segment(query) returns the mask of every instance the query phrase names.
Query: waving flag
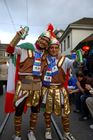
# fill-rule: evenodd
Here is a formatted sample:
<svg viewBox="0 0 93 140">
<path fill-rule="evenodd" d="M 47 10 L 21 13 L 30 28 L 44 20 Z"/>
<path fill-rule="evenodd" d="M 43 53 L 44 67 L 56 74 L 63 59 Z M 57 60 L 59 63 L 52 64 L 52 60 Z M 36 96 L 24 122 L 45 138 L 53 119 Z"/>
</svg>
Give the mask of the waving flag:
<svg viewBox="0 0 93 140">
<path fill-rule="evenodd" d="M 10 59 L 8 71 L 8 75 L 7 86 L 6 96 L 5 103 L 5 111 L 6 113 L 13 112 L 14 111 L 13 102 L 15 90 L 15 77 L 16 69 L 15 64 L 14 57 L 12 54 L 12 57 Z"/>
</svg>

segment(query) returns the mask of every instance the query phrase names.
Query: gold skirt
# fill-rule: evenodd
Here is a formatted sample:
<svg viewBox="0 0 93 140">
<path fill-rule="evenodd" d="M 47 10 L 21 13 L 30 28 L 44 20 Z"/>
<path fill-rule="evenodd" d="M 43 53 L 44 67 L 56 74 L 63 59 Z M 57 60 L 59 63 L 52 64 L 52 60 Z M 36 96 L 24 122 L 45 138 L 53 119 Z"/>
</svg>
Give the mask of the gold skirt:
<svg viewBox="0 0 93 140">
<path fill-rule="evenodd" d="M 55 116 L 56 114 L 57 116 L 62 114 L 62 106 L 63 108 L 63 112 L 66 116 L 67 115 L 70 113 L 70 107 L 69 103 L 68 94 L 65 88 L 63 86 L 62 88 L 58 86 L 53 85 L 53 86 L 46 87 L 42 87 L 42 102 L 46 104 L 46 108 L 45 109 L 46 113 L 50 113 L 49 114 L 53 112 L 54 112 Z"/>
<path fill-rule="evenodd" d="M 15 106 L 18 106 L 25 98 L 26 100 L 26 102 L 28 107 L 32 106 L 36 106 L 39 105 L 41 93 L 41 87 L 38 87 L 39 84 L 41 86 L 40 80 L 39 82 L 35 82 L 34 85 L 34 87 L 32 83 L 30 84 L 24 84 L 20 81 L 18 81 L 17 84 L 15 95 L 14 100 Z M 36 85 L 36 89 L 35 87 Z"/>
</svg>

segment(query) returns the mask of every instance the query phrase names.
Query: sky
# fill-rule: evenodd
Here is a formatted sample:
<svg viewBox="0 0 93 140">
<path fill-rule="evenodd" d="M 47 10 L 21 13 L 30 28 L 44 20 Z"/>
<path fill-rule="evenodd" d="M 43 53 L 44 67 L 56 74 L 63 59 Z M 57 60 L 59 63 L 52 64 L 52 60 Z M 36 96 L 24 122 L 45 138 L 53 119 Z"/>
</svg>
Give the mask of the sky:
<svg viewBox="0 0 93 140">
<path fill-rule="evenodd" d="M 46 31 L 47 27 L 48 24 L 51 23 L 53 24 L 55 29 L 60 29 L 65 30 L 69 24 L 70 24 L 84 17 L 88 17 L 93 18 L 93 0 L 0 0 L 0 39 L 1 43 L 8 43 L 12 40 L 15 35 L 17 31 L 19 31 L 21 26 L 23 27 L 28 26 L 29 28 L 29 32 L 25 40 L 21 40 L 19 43 L 19 44 L 23 42 L 29 42 L 34 43 L 35 41 L 42 32 Z"/>
</svg>

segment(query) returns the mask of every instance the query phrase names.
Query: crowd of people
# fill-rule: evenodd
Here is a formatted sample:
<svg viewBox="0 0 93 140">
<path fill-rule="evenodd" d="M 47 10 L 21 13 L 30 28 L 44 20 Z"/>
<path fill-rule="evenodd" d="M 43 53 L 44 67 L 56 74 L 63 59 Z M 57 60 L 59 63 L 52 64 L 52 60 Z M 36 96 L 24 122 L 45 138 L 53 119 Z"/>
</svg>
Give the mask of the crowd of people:
<svg viewBox="0 0 93 140">
<path fill-rule="evenodd" d="M 93 91 L 92 87 L 93 87 L 91 80 L 93 80 L 93 79 L 89 79 L 84 76 L 83 73 L 78 72 L 78 73 L 75 78 L 76 79 L 74 83 L 72 82 L 73 83 L 75 88 L 71 89 L 67 88 L 68 75 L 68 71 L 72 68 L 74 68 L 75 63 L 77 63 L 77 59 L 72 60 L 64 56 L 60 53 L 60 46 L 61 46 L 55 35 L 53 29 L 54 31 L 53 25 L 50 24 L 45 32 L 44 32 L 39 36 L 34 45 L 30 43 L 23 43 L 19 45 L 17 45 L 18 41 L 20 41 L 20 35 L 24 34 L 24 29 L 18 32 L 7 47 L 6 51 L 10 56 L 10 62 L 8 72 L 8 76 L 7 89 L 5 107 L 5 111 L 6 113 L 15 111 L 14 120 L 15 135 L 13 136 L 13 140 L 20 140 L 22 139 L 21 130 L 22 120 L 22 116 L 23 112 L 27 112 L 26 111 L 29 106 L 31 109 L 30 122 L 29 120 L 28 138 L 30 140 L 36 140 L 35 134 L 35 130 L 37 122 L 38 117 L 38 113 L 40 113 L 40 107 L 44 107 L 45 129 L 45 139 L 50 140 L 52 139 L 51 122 L 51 114 L 53 113 L 57 116 L 61 116 L 61 124 L 63 128 L 64 132 L 64 140 L 75 140 L 74 136 L 71 134 L 70 129 L 69 115 L 70 113 L 69 94 L 75 93 L 77 100 L 75 103 L 76 107 L 76 112 L 82 111 L 83 118 L 86 112 L 87 116 L 86 104 L 89 109 L 91 113 L 92 110 L 92 114 L 93 116 L 92 105 L 92 95 Z M 13 75 L 10 75 L 12 71 Z M 81 102 L 79 105 L 79 101 Z"/>
<path fill-rule="evenodd" d="M 75 110 L 74 108 L 73 112 L 78 113 L 80 113 L 81 117 L 80 116 L 79 121 L 85 121 L 91 118 L 92 116 L 93 118 L 93 105 L 92 101 L 93 95 L 93 77 L 90 77 L 87 72 L 87 75 L 85 75 L 83 71 L 78 71 L 76 74 L 76 76 L 71 76 L 74 78 L 70 78 L 69 83 L 70 87 L 72 85 L 72 87 L 74 87 L 73 89 L 69 89 L 70 97 L 69 95 L 70 100 L 72 98 L 74 98 Z M 89 126 L 91 127 L 89 128 L 93 129 L 93 124 Z M 73 83 L 75 84 L 73 86 L 72 82 Z"/>
</svg>

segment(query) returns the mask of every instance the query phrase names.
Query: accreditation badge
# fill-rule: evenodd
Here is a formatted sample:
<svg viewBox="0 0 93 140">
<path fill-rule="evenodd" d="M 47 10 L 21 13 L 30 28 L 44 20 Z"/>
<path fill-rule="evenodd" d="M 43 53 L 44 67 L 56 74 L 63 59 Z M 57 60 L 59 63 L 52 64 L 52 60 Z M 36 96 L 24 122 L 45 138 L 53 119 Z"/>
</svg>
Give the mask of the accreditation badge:
<svg viewBox="0 0 93 140">
<path fill-rule="evenodd" d="M 44 81 L 49 82 L 51 82 L 52 78 L 51 76 L 44 76 Z"/>
<path fill-rule="evenodd" d="M 34 65 L 33 67 L 33 71 L 38 72 L 40 72 L 41 66 L 38 66 Z"/>
</svg>

